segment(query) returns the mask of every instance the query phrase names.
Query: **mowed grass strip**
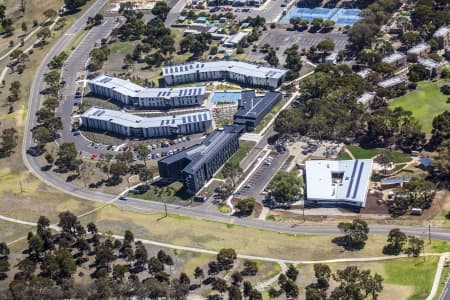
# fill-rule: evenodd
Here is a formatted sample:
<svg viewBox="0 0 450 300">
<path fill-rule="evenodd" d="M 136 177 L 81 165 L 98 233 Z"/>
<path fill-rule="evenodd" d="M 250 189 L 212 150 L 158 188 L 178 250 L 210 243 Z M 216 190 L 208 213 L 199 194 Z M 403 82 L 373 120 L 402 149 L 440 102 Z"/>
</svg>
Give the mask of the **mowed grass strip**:
<svg viewBox="0 0 450 300">
<path fill-rule="evenodd" d="M 428 81 L 418 82 L 416 90 L 405 95 L 395 99 L 389 104 L 389 108 L 393 109 L 397 107 L 401 107 L 404 109 L 412 112 L 413 116 L 417 118 L 421 124 L 424 132 L 431 133 L 432 125 L 432 121 L 435 116 L 446 110 L 450 110 L 450 104 L 446 102 L 449 97 L 440 92 L 440 86 L 444 84 L 449 84 L 449 81 L 438 81 L 432 82 Z"/>
<path fill-rule="evenodd" d="M 156 213 L 150 214 L 125 211 L 111 205 L 98 210 L 95 214 L 82 218 L 82 222 L 86 223 L 91 221 L 95 222 L 101 231 L 110 231 L 116 234 L 123 234 L 126 229 L 133 231 L 136 237 L 170 243 L 183 246 L 187 246 L 215 250 L 223 248 L 234 248 L 238 253 L 250 255 L 297 260 L 314 260 L 355 257 L 365 257 L 382 256 L 382 249 L 386 242 L 386 236 L 378 235 L 369 235 L 369 240 L 364 250 L 349 252 L 332 243 L 333 235 L 302 235 L 286 234 L 236 225 L 228 226 L 229 224 L 169 214 L 165 219 L 163 213 Z M 445 242 L 445 246 L 438 246 L 439 250 L 450 250 L 449 244 Z M 427 247 L 426 252 L 433 250 Z"/>
<path fill-rule="evenodd" d="M 379 150 L 374 148 L 375 149 L 367 149 L 357 146 L 351 145 L 346 146 L 351 153 L 352 153 L 356 160 L 357 159 L 369 159 L 379 154 Z"/>
</svg>

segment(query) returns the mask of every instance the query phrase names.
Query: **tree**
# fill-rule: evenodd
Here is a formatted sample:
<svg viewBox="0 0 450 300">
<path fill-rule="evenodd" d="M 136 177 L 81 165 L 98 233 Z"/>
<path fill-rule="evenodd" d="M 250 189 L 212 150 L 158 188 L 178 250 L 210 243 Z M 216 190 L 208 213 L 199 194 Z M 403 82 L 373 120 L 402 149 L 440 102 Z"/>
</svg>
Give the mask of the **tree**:
<svg viewBox="0 0 450 300">
<path fill-rule="evenodd" d="M 234 207 L 238 209 L 239 213 L 239 214 L 249 216 L 247 215 L 251 215 L 254 209 L 256 203 L 256 199 L 253 197 L 249 197 L 239 201 L 239 203 Z"/>
<path fill-rule="evenodd" d="M 432 135 L 431 142 L 434 146 L 438 146 L 439 145 L 445 140 L 446 140 L 450 139 L 450 111 L 447 110 L 442 113 L 434 117 L 432 124 Z"/>
<path fill-rule="evenodd" d="M 151 150 L 144 144 L 140 144 L 136 146 L 135 149 L 134 149 L 138 156 L 138 158 L 144 161 L 144 165 L 146 166 L 146 163 L 148 156 L 151 152 Z"/>
<path fill-rule="evenodd" d="M 241 300 L 242 298 L 242 294 L 240 288 L 237 286 L 233 285 L 228 288 L 228 299 L 231 300 Z"/>
<path fill-rule="evenodd" d="M 232 284 L 238 286 L 239 286 L 243 279 L 243 277 L 241 273 L 244 273 L 242 272 L 234 271 L 231 275 Z"/>
<path fill-rule="evenodd" d="M 69 10 L 73 10 L 77 9 L 82 6 L 86 3 L 86 0 L 64 0 L 65 8 Z"/>
<path fill-rule="evenodd" d="M 335 46 L 335 43 L 330 39 L 325 39 L 321 41 L 316 46 L 319 51 L 323 51 L 325 54 L 334 50 Z"/>
<path fill-rule="evenodd" d="M 124 241 L 130 243 L 132 243 L 134 240 L 134 235 L 130 230 L 126 230 L 124 234 Z"/>
<path fill-rule="evenodd" d="M 234 263 L 234 261 L 237 257 L 237 255 L 234 249 L 228 248 L 223 248 L 225 249 L 221 249 L 217 255 L 217 261 L 221 270 L 228 270 L 232 268 Z"/>
<path fill-rule="evenodd" d="M 328 289 L 329 285 L 329 281 L 331 277 L 331 270 L 329 266 L 325 264 L 317 263 L 319 264 L 314 264 L 314 268 L 315 276 L 317 280 L 317 285 L 319 289 L 325 291 Z"/>
<path fill-rule="evenodd" d="M 45 145 L 46 144 L 53 141 L 54 139 L 52 134 L 48 128 L 43 126 L 40 126 L 33 130 L 32 133 L 33 138 L 37 143 L 39 148 L 40 147 L 44 147 Z"/>
<path fill-rule="evenodd" d="M 220 272 L 220 268 L 218 263 L 215 261 L 210 261 L 208 264 L 208 275 L 215 275 L 219 273 Z"/>
<path fill-rule="evenodd" d="M 384 167 L 384 172 L 386 175 L 388 166 L 393 163 L 393 157 L 392 153 L 386 150 L 382 150 L 378 156 L 376 157 L 376 161 Z"/>
<path fill-rule="evenodd" d="M 155 274 L 160 272 L 164 270 L 164 266 L 161 261 L 157 258 L 155 257 L 151 257 L 149 260 L 148 265 L 148 269 L 151 274 Z"/>
<path fill-rule="evenodd" d="M 297 299 L 299 294 L 299 289 L 298 287 L 293 280 L 289 279 L 282 285 L 282 288 L 285 292 L 287 299 Z"/>
<path fill-rule="evenodd" d="M 301 199 L 301 191 L 303 186 L 303 182 L 302 178 L 298 176 L 294 173 L 291 173 L 283 171 L 279 171 L 274 177 L 271 182 L 272 195 L 275 197 L 276 201 L 284 203 L 291 203 L 297 201 Z"/>
<path fill-rule="evenodd" d="M 87 224 L 87 228 L 88 232 L 90 232 L 91 234 L 95 234 L 99 231 L 98 230 L 96 226 L 95 223 L 91 222 Z"/>
<path fill-rule="evenodd" d="M 197 278 L 203 279 L 204 277 L 204 273 L 203 269 L 198 266 L 197 266 L 194 271 L 194 275 L 193 273 L 195 279 L 199 279 Z"/>
<path fill-rule="evenodd" d="M 222 168 L 222 174 L 225 178 L 229 178 L 231 181 L 234 188 L 236 185 L 236 178 L 240 176 L 241 175 L 243 171 L 238 162 L 230 160 L 231 161 L 227 161 Z"/>
<path fill-rule="evenodd" d="M 319 28 L 322 26 L 323 20 L 322 18 L 314 18 L 311 22 L 311 23 L 314 27 Z"/>
<path fill-rule="evenodd" d="M 56 161 L 56 164 L 60 167 L 62 171 L 73 170 L 74 170 L 78 167 L 81 162 L 79 162 L 81 161 L 76 159 L 78 154 L 74 143 L 62 143 L 59 148 L 58 153 L 57 152 L 58 157 Z"/>
<path fill-rule="evenodd" d="M 5 242 L 0 242 L 0 258 L 4 258 L 9 256 L 10 252 L 9 248 Z"/>
<path fill-rule="evenodd" d="M 9 156 L 12 152 L 13 154 L 13 150 L 17 145 L 17 141 L 18 137 L 17 134 L 17 130 L 14 128 L 7 128 L 3 129 L 1 134 L 0 136 L 1 140 L 0 145 L 0 157 L 4 157 Z"/>
<path fill-rule="evenodd" d="M 146 249 L 144 245 L 141 241 L 137 241 L 135 244 L 135 253 L 134 257 L 136 261 L 135 264 L 135 265 L 140 266 L 144 265 L 147 262 L 148 258 L 148 254 Z"/>
<path fill-rule="evenodd" d="M 179 280 L 180 283 L 189 287 L 190 283 L 190 279 L 186 273 L 182 272 L 180 275 Z"/>
<path fill-rule="evenodd" d="M 80 223 L 79 222 L 77 218 L 74 214 L 69 211 L 64 211 L 59 214 L 59 222 L 58 226 L 60 226 L 64 232 L 71 233 L 69 234 L 74 234 L 75 232 L 76 225 Z"/>
<path fill-rule="evenodd" d="M 247 281 L 244 281 L 243 286 L 243 294 L 245 297 L 249 297 L 252 290 L 253 290 L 253 286 L 252 286 L 251 282 Z"/>
<path fill-rule="evenodd" d="M 425 209 L 430 207 L 435 195 L 435 186 L 432 182 L 419 178 L 414 178 L 402 186 L 404 187 L 400 189 L 399 192 L 406 195 L 408 199 L 406 199 L 411 207 Z"/>
<path fill-rule="evenodd" d="M 430 78 L 430 71 L 429 71 L 421 64 L 416 63 L 409 66 L 409 70 L 408 75 L 410 81 L 415 82 L 421 81 L 426 79 Z"/>
<path fill-rule="evenodd" d="M 395 255 L 399 255 L 402 251 L 405 244 L 407 240 L 407 238 L 406 234 L 401 231 L 397 228 L 395 228 L 389 231 L 387 242 L 389 243 L 383 248 L 383 253 L 386 254 Z"/>
<path fill-rule="evenodd" d="M 165 1 L 157 1 L 154 6 L 152 10 L 152 14 L 164 21 L 164 19 L 165 21 L 170 10 L 170 8 Z"/>
<path fill-rule="evenodd" d="M 118 264 L 120 265 L 114 265 L 113 270 L 113 279 L 119 282 L 122 282 L 125 276 L 125 275 L 128 271 L 128 266 L 126 265 L 122 265 Z"/>
<path fill-rule="evenodd" d="M 360 50 L 368 46 L 372 43 L 375 37 L 378 30 L 376 25 L 364 22 L 356 22 L 348 32 L 349 38 L 354 47 L 358 50 Z"/>
<path fill-rule="evenodd" d="M 297 277 L 299 273 L 299 272 L 291 263 L 291 266 L 290 264 L 286 273 L 286 276 L 293 281 L 296 281 L 297 279 Z"/>
<path fill-rule="evenodd" d="M 40 39 L 45 42 L 47 38 L 49 38 L 51 35 L 51 30 L 45 27 L 43 28 L 42 28 L 37 32 L 36 36 Z"/>
<path fill-rule="evenodd" d="M 41 254 L 44 250 L 44 242 L 40 236 L 36 235 L 33 235 L 28 241 L 28 248 L 30 255 L 30 256 L 34 256 L 37 258 L 39 258 Z"/>
<path fill-rule="evenodd" d="M 403 34 L 400 39 L 401 39 L 402 43 L 405 44 L 407 48 L 410 48 L 414 46 L 419 43 L 420 39 L 420 37 L 419 33 L 410 31 L 408 31 Z"/>
<path fill-rule="evenodd" d="M 436 149 L 436 154 L 433 158 L 432 165 L 432 173 L 435 177 L 440 178 L 445 181 L 450 181 L 450 139 L 442 142 L 440 146 Z"/>
<path fill-rule="evenodd" d="M 57 16 L 57 12 L 53 9 L 48 9 L 44 11 L 43 14 L 47 19 L 53 19 Z"/>
<path fill-rule="evenodd" d="M 221 294 L 227 291 L 227 283 L 224 279 L 220 278 L 215 278 L 215 279 L 212 285 L 212 289 L 215 290 L 216 290 Z"/>
<path fill-rule="evenodd" d="M 242 275 L 247 276 L 254 276 L 256 275 L 258 271 L 258 267 L 256 263 L 256 262 L 249 260 L 245 260 L 244 263 L 244 268 L 242 272 L 241 271 Z"/>
<path fill-rule="evenodd" d="M 279 60 L 276 54 L 276 52 L 272 47 L 264 58 L 269 64 L 270 65 L 274 67 L 278 66 L 279 62 Z"/>
<path fill-rule="evenodd" d="M 349 223 L 342 222 L 338 224 L 338 227 L 345 235 L 343 243 L 345 248 L 352 249 L 363 249 L 368 238 L 369 228 L 367 222 L 359 219 L 356 219 Z"/>
</svg>

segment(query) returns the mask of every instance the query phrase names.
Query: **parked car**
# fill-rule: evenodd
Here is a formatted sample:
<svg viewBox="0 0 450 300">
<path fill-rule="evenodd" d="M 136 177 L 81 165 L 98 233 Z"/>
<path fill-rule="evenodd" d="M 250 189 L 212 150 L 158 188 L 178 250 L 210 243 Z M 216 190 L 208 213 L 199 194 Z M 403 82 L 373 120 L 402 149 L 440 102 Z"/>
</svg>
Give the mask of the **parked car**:
<svg viewBox="0 0 450 300">
<path fill-rule="evenodd" d="M 31 147 L 26 150 L 26 153 L 32 156 L 36 156 L 35 157 L 40 155 L 41 154 L 41 150 L 40 152 L 39 148 L 35 147 Z"/>
<path fill-rule="evenodd" d="M 128 197 L 125 195 L 121 195 L 119 198 L 119 200 L 128 200 Z"/>
<path fill-rule="evenodd" d="M 74 131 L 72 134 L 73 136 L 77 136 L 81 135 L 81 132 L 78 130 Z"/>
</svg>

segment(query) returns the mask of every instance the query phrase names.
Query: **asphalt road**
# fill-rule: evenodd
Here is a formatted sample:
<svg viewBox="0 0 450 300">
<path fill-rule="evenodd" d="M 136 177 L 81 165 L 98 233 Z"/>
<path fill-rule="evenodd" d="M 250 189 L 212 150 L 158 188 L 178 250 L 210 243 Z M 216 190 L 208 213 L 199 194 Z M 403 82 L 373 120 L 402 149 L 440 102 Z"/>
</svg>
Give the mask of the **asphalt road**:
<svg viewBox="0 0 450 300">
<path fill-rule="evenodd" d="M 450 277 L 449 277 L 446 282 L 446 284 L 442 293 L 439 299 L 442 300 L 450 300 Z"/>
<path fill-rule="evenodd" d="M 33 157 L 26 154 L 26 150 L 34 144 L 30 130 L 36 125 L 35 113 L 39 109 L 41 102 L 41 98 L 40 91 L 44 88 L 43 76 L 48 70 L 46 66 L 52 57 L 60 53 L 68 44 L 75 33 L 83 29 L 88 17 L 94 15 L 108 0 L 97 0 L 88 10 L 84 15 L 80 17 L 64 36 L 59 39 L 42 62 L 36 72 L 35 79 L 31 88 L 29 103 L 27 120 L 24 137 L 22 152 L 24 162 L 30 171 L 43 181 L 57 189 L 74 196 L 89 200 L 105 202 L 115 201 L 118 206 L 126 209 L 135 210 L 141 212 L 159 212 L 164 211 L 164 204 L 162 203 L 130 198 L 126 201 L 116 200 L 118 196 L 98 192 L 82 188 L 65 181 L 54 173 L 43 171 L 39 158 Z M 169 213 L 201 218 L 221 222 L 231 223 L 280 232 L 299 234 L 336 234 L 339 232 L 336 226 L 305 226 L 301 224 L 291 224 L 259 220 L 251 218 L 236 218 L 224 215 L 218 212 L 205 211 L 204 209 L 193 208 L 189 206 L 171 205 L 166 205 Z M 428 231 L 425 227 L 398 226 L 388 225 L 374 225 L 369 226 L 372 234 L 386 234 L 394 227 L 399 228 L 407 234 L 425 237 Z M 432 238 L 450 241 L 450 230 L 441 228 L 432 228 Z M 252 150 L 252 153 L 260 148 L 260 144 L 258 144 L 256 149 Z M 271 136 L 271 130 L 268 131 L 267 136 Z M 62 120 L 66 122 L 69 120 Z"/>
<path fill-rule="evenodd" d="M 97 26 L 93 27 L 82 41 L 70 55 L 63 67 L 62 74 L 62 78 L 66 83 L 61 92 L 62 99 L 57 110 L 57 114 L 63 121 L 63 128 L 60 139 L 56 142 L 74 142 L 78 150 L 90 153 L 95 152 L 95 148 L 89 147 L 90 143 L 81 136 L 73 136 L 71 130 L 71 121 L 72 110 L 75 102 L 79 102 L 79 99 L 75 99 L 75 94 L 77 86 L 77 73 L 84 71 L 89 58 L 89 54 L 92 48 L 101 44 L 100 43 L 101 39 L 106 38 L 117 24 L 116 18 L 105 18 L 102 24 Z"/>
</svg>

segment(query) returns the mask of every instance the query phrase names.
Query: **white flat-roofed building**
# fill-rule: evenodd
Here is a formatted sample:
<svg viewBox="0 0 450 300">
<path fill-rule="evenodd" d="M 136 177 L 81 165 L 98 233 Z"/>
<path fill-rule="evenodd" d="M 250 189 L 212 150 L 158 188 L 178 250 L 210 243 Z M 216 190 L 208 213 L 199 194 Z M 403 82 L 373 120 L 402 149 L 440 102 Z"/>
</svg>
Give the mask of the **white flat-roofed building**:
<svg viewBox="0 0 450 300">
<path fill-rule="evenodd" d="M 397 52 L 383 58 L 382 61 L 383 62 L 391 65 L 397 68 L 402 67 L 406 65 L 407 59 L 406 55 L 402 53 Z"/>
<path fill-rule="evenodd" d="M 372 70 L 368 68 L 362 70 L 358 72 L 357 71 L 357 75 L 358 75 L 364 79 L 366 79 L 372 72 Z"/>
<path fill-rule="evenodd" d="M 427 54 L 431 51 L 431 47 L 429 44 L 425 43 L 421 43 L 411 48 L 407 51 L 407 57 L 408 61 L 415 62 L 421 57 Z"/>
<path fill-rule="evenodd" d="M 223 45 L 226 47 L 237 47 L 237 45 L 250 33 L 246 32 L 239 32 L 235 34 L 230 36 L 224 40 Z"/>
<path fill-rule="evenodd" d="M 430 58 L 419 58 L 417 62 L 422 65 L 429 71 L 431 76 L 432 76 L 436 75 L 440 73 L 444 64 L 442 62 L 438 62 Z"/>
<path fill-rule="evenodd" d="M 405 82 L 405 80 L 404 78 L 400 76 L 395 76 L 397 77 L 392 77 L 377 83 L 378 86 L 382 88 L 390 88 L 401 84 Z"/>
<path fill-rule="evenodd" d="M 361 95 L 361 96 L 357 98 L 357 102 L 363 105 L 364 106 L 368 106 L 373 99 L 375 98 L 376 94 L 375 92 L 366 92 Z"/>
<path fill-rule="evenodd" d="M 330 54 L 325 58 L 325 62 L 331 64 L 336 64 L 337 62 L 338 57 L 338 53 L 334 52 Z"/>
<path fill-rule="evenodd" d="M 372 165 L 373 161 L 370 159 L 361 159 L 357 160 L 342 160 L 338 161 L 330 160 L 314 160 L 306 161 L 306 187 L 307 189 L 306 200 L 311 203 L 322 205 L 348 205 L 358 207 L 365 207 L 366 200 L 370 179 L 372 172 Z"/>
<path fill-rule="evenodd" d="M 434 37 L 438 42 L 439 48 L 442 49 L 446 48 L 450 43 L 450 26 L 441 26 L 441 27 L 437 29 L 433 35 L 433 39 Z"/>
<path fill-rule="evenodd" d="M 150 117 L 141 117 L 122 111 L 111 110 L 98 107 L 92 107 L 80 116 L 82 127 L 94 131 L 107 132 L 126 137 L 143 138 L 164 137 L 179 134 L 189 134 L 202 132 L 206 132 L 211 128 L 212 122 L 211 114 L 209 110 L 205 110 L 189 113 L 177 115 Z"/>
<path fill-rule="evenodd" d="M 184 83 L 205 81 L 226 80 L 236 82 L 246 86 L 265 87 L 263 88 L 273 89 L 277 88 L 284 80 L 287 70 L 274 68 L 238 61 L 212 61 L 210 62 L 198 62 L 189 64 L 169 66 L 163 67 L 163 77 L 168 85 L 184 84 Z"/>
<path fill-rule="evenodd" d="M 107 75 L 101 75 L 88 82 L 89 88 L 95 94 L 105 98 L 109 98 L 124 105 L 130 105 L 145 108 L 165 108 L 176 107 L 197 106 L 202 104 L 205 93 L 205 86 L 194 87 L 172 88 L 146 88 L 131 82 L 131 81 L 118 78 Z"/>
</svg>

